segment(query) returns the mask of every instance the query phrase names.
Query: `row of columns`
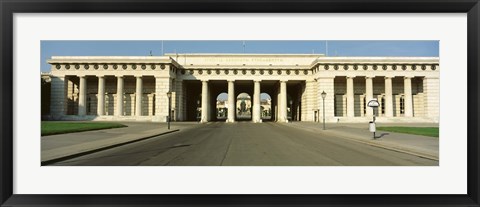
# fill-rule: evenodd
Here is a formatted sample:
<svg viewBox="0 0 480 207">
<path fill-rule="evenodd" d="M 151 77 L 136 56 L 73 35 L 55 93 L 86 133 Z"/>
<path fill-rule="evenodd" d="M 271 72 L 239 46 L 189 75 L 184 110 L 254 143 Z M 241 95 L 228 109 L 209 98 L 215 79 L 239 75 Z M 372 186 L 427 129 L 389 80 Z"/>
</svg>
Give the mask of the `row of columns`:
<svg viewBox="0 0 480 207">
<path fill-rule="evenodd" d="M 79 100 L 78 115 L 86 115 L 86 111 L 87 83 L 85 76 L 79 76 Z M 105 114 L 105 76 L 98 76 L 98 88 L 97 115 L 101 116 Z M 117 76 L 117 98 L 116 102 L 117 106 L 115 113 L 116 116 L 123 116 L 123 98 L 124 84 L 124 80 L 123 76 Z M 143 87 L 142 76 L 136 76 L 136 82 L 135 115 L 137 116 L 141 116 L 142 108 L 142 95 Z"/>
<path fill-rule="evenodd" d="M 404 103 L 405 110 L 404 117 L 413 117 L 413 102 L 411 82 L 412 77 L 404 77 Z M 393 117 L 393 96 L 392 77 L 387 76 L 385 79 L 385 117 Z M 347 96 L 347 117 L 354 117 L 354 87 L 353 80 L 356 76 L 347 76 L 347 88 L 346 92 Z M 366 100 L 367 102 L 373 99 L 373 77 L 369 77 L 365 77 L 366 81 Z M 370 107 L 366 107 L 366 116 L 373 116 L 373 109 Z"/>
<path fill-rule="evenodd" d="M 278 109 L 277 120 L 281 122 L 287 122 L 287 81 L 280 81 L 278 97 Z M 404 77 L 404 117 L 413 117 L 413 102 L 411 77 Z M 261 81 L 255 79 L 254 83 L 253 104 L 252 118 L 253 122 L 261 122 L 260 91 L 261 93 Z M 385 117 L 393 117 L 393 96 L 392 77 L 385 77 Z M 87 81 L 86 76 L 79 76 L 79 94 L 78 115 L 86 115 L 87 95 Z M 347 100 L 347 117 L 354 117 L 354 80 L 355 76 L 348 76 L 346 82 L 347 86 L 346 90 Z M 234 80 L 228 80 L 228 115 L 227 122 L 234 122 L 236 109 L 235 102 L 235 87 Z M 202 122 L 208 122 L 210 119 L 209 108 L 209 96 L 208 79 L 202 82 Z M 97 114 L 101 116 L 105 114 L 105 76 L 98 76 L 98 97 Z M 124 80 L 123 76 L 117 76 L 117 95 L 116 106 L 115 116 L 123 116 L 123 102 Z M 142 99 L 143 83 L 142 76 L 136 76 L 136 82 L 135 115 L 140 117 L 142 110 Z M 373 77 L 365 76 L 366 92 L 366 98 L 367 102 L 373 99 Z M 366 116 L 372 116 L 373 112 L 372 108 L 366 106 Z"/>
<path fill-rule="evenodd" d="M 261 91 L 261 80 L 254 80 L 254 84 L 252 120 L 255 124 L 256 123 L 262 122 L 261 115 L 260 97 Z M 278 114 L 278 121 L 283 122 L 287 122 L 287 92 L 286 81 L 280 81 L 280 100 L 278 104 L 279 109 Z M 231 123 L 235 122 L 235 114 L 236 110 L 235 99 L 235 91 L 234 80 L 228 80 L 228 107 L 227 122 Z M 209 108 L 210 110 L 209 101 L 209 95 L 208 80 L 202 80 L 202 103 L 201 122 L 209 122 Z"/>
</svg>

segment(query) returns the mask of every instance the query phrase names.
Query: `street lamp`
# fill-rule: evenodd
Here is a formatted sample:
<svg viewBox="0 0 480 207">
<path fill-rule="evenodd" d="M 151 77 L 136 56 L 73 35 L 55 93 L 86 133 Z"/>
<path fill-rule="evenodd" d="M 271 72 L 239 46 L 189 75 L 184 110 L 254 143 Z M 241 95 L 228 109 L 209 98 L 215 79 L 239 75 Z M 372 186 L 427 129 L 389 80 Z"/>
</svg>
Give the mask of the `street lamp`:
<svg viewBox="0 0 480 207">
<path fill-rule="evenodd" d="M 170 91 L 167 92 L 168 102 L 168 112 L 167 121 L 168 125 L 166 126 L 168 126 L 168 130 L 170 130 L 170 124 L 171 108 L 171 95 L 172 95 Z"/>
<path fill-rule="evenodd" d="M 321 95 L 323 102 L 323 130 L 325 130 L 325 103 L 326 93 L 323 91 L 321 94 Z"/>
<path fill-rule="evenodd" d="M 372 107 L 373 113 L 373 121 L 369 122 L 369 128 L 370 132 L 373 132 L 373 139 L 376 139 L 375 133 L 376 129 L 375 116 L 375 110 L 378 106 L 379 108 L 379 101 L 378 103 L 377 99 L 371 99 L 367 104 L 368 107 Z"/>
</svg>

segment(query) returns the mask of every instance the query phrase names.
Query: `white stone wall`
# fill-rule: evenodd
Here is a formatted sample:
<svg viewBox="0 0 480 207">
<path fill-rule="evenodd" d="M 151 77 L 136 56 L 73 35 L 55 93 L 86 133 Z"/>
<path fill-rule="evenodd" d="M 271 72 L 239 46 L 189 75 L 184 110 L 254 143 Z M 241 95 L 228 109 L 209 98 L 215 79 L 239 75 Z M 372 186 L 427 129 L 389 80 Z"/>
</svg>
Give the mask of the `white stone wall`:
<svg viewBox="0 0 480 207">
<path fill-rule="evenodd" d="M 307 103 L 306 86 L 306 84 L 302 84 L 300 93 L 301 97 L 300 96 L 301 104 L 301 121 L 308 121 L 307 113 L 306 109 Z M 273 108 L 272 111 L 273 113 Z"/>
<path fill-rule="evenodd" d="M 302 121 L 314 121 L 315 111 L 316 110 L 318 109 L 317 105 L 317 101 L 315 99 L 317 92 L 317 85 L 315 81 L 313 80 L 308 80 L 310 81 L 306 81 L 305 86 L 305 91 L 304 89 L 302 104 L 303 102 L 303 110 Z"/>
<path fill-rule="evenodd" d="M 321 96 L 321 92 L 325 91 L 326 95 L 325 102 L 325 119 L 327 120 L 331 120 L 334 116 L 334 98 L 335 94 L 334 79 L 333 77 L 321 77 L 317 79 L 317 84 L 318 89 L 316 94 L 315 95 L 317 102 L 318 108 L 320 109 L 319 114 L 320 120 L 323 119 L 323 100 Z"/>
<path fill-rule="evenodd" d="M 423 81 L 423 88 L 425 93 L 424 98 L 426 104 L 425 107 L 425 113 L 427 117 L 433 119 L 433 120 L 438 122 L 439 112 L 439 99 L 440 101 L 439 93 L 439 89 L 440 87 L 438 78 L 425 78 Z"/>
<path fill-rule="evenodd" d="M 155 77 L 155 114 L 154 121 L 166 122 L 167 121 L 168 111 L 168 101 L 167 92 L 172 91 L 172 83 L 171 78 L 167 77 L 163 77 L 162 76 L 158 77 Z"/>
<path fill-rule="evenodd" d="M 404 77 L 411 77 L 413 112 L 414 117 L 427 117 L 438 122 L 439 110 L 439 73 L 438 58 L 419 58 L 387 57 L 373 58 L 341 57 L 326 57 L 319 55 L 255 55 L 247 54 L 191 55 L 185 54 L 180 56 L 162 57 L 53 57 L 51 62 L 52 86 L 51 116 L 78 115 L 79 83 L 79 76 L 87 77 L 87 115 L 96 115 L 98 82 L 97 75 L 105 76 L 105 117 L 113 115 L 116 110 L 117 90 L 116 76 L 122 76 L 124 81 L 123 100 L 123 116 L 130 117 L 135 115 L 136 82 L 134 75 L 143 75 L 142 116 L 154 116 L 151 121 L 165 121 L 168 114 L 168 100 L 166 93 L 172 90 L 172 109 L 175 113 L 173 119 L 180 121 L 185 119 L 186 105 L 186 90 L 182 81 L 196 80 L 246 80 L 295 81 L 304 86 L 299 97 L 301 101 L 301 121 L 314 121 L 315 110 L 319 121 L 323 117 L 321 92 L 326 91 L 325 108 L 327 121 L 335 120 L 337 116 L 346 117 L 346 76 L 353 77 L 353 89 L 354 96 L 353 113 L 355 117 L 365 117 L 365 76 L 373 77 L 373 96 L 378 98 L 380 102 L 385 93 L 385 76 L 392 76 L 393 116 L 402 117 L 400 101 L 404 95 Z M 278 118 L 279 107 L 283 107 L 277 94 L 276 118 Z"/>
</svg>

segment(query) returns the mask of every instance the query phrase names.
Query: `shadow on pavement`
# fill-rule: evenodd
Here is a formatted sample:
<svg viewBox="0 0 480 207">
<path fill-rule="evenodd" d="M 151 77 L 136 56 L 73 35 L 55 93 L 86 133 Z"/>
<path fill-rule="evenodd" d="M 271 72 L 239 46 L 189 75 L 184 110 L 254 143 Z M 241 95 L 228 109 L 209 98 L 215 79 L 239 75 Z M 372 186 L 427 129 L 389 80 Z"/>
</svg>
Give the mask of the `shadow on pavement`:
<svg viewBox="0 0 480 207">
<path fill-rule="evenodd" d="M 389 135 L 389 133 L 384 133 L 380 134 L 380 135 L 375 137 L 376 139 L 381 138 L 386 135 Z"/>
</svg>

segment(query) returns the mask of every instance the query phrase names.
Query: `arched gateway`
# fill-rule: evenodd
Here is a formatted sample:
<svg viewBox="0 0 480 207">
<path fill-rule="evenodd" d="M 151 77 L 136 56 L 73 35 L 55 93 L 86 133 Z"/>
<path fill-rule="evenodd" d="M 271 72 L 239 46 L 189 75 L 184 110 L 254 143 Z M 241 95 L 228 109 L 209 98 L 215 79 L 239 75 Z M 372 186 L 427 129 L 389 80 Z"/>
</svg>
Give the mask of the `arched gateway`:
<svg viewBox="0 0 480 207">
<path fill-rule="evenodd" d="M 250 99 L 244 103 L 245 107 L 240 109 L 243 115 L 249 114 L 251 122 L 261 122 L 265 119 L 281 122 L 296 121 L 320 121 L 324 113 L 327 122 L 352 122 L 370 120 L 374 113 L 365 103 L 375 97 L 381 104 L 376 115 L 384 121 L 409 121 L 438 122 L 439 114 L 439 59 L 427 57 L 327 57 L 316 54 L 166 54 L 165 56 L 127 57 L 105 56 L 54 56 L 47 62 L 51 64 L 51 72 L 48 76 L 51 80 L 50 120 L 128 120 L 165 122 L 168 114 L 168 101 L 167 92 L 172 91 L 172 107 L 170 112 L 173 121 L 195 121 L 206 122 L 219 120 L 233 122 L 239 120 L 237 103 L 241 92 L 249 95 Z M 227 97 L 223 104 L 222 114 L 223 118 L 219 118 L 217 95 L 221 93 L 227 93 Z M 261 99 L 260 93 L 268 93 L 271 98 L 267 101 Z M 268 102 L 269 111 L 265 112 L 263 104 Z M 326 92 L 325 99 L 319 94 Z"/>
</svg>

